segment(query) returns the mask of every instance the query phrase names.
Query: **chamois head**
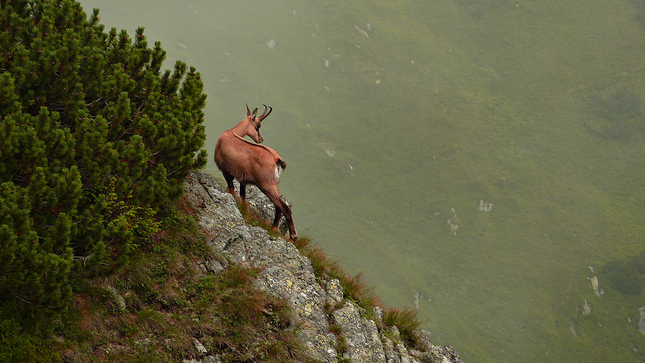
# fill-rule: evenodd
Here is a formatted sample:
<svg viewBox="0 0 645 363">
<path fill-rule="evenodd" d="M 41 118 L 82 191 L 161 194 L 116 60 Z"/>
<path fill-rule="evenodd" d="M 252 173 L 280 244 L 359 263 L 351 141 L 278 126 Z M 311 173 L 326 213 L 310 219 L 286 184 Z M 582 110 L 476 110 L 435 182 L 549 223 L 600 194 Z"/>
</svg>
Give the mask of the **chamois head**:
<svg viewBox="0 0 645 363">
<path fill-rule="evenodd" d="M 246 105 L 247 117 L 243 120 L 230 131 L 241 137 L 248 136 L 257 143 L 263 143 L 263 138 L 260 131 L 261 123 L 272 111 L 272 107 L 264 105 L 265 109 L 263 113 L 259 116 L 256 115 L 258 110 L 256 107 L 252 112 L 249 110 L 248 105 Z"/>
</svg>

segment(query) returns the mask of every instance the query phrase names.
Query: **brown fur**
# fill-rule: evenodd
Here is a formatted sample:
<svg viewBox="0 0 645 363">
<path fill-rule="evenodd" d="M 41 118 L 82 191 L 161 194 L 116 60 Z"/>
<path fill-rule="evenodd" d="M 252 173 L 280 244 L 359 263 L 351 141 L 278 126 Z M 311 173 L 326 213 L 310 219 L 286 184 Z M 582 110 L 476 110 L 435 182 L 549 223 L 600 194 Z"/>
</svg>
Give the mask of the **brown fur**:
<svg viewBox="0 0 645 363">
<path fill-rule="evenodd" d="M 263 140 L 259 131 L 261 121 L 268 115 L 266 110 L 260 117 L 256 118 L 257 108 L 251 113 L 247 107 L 247 117 L 232 129 L 223 132 L 217 141 L 214 158 L 228 185 L 228 192 L 235 195 L 233 180 L 237 179 L 240 184 L 240 196 L 243 202 L 246 203 L 246 184 L 256 185 L 275 205 L 275 216 L 272 227 L 277 230 L 282 214 L 286 218 L 289 230 L 290 239 L 294 241 L 298 238 L 289 207 L 282 199 L 278 190 L 279 172 L 286 168 L 286 164 L 274 150 L 266 146 L 258 144 Z M 242 137 L 248 136 L 258 143 L 250 142 Z"/>
</svg>

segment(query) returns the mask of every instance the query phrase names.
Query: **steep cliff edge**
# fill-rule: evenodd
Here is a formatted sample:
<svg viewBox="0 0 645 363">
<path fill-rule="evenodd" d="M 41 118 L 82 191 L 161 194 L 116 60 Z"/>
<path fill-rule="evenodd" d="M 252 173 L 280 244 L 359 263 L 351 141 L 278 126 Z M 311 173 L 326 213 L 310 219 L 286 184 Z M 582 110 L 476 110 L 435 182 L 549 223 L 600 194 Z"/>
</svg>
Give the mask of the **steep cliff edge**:
<svg viewBox="0 0 645 363">
<path fill-rule="evenodd" d="M 198 222 L 207 234 L 209 245 L 216 250 L 217 257 L 198 263 L 205 274 L 217 274 L 233 264 L 260 269 L 255 282 L 258 287 L 272 295 L 287 301 L 293 313 L 293 318 L 298 328 L 298 337 L 305 347 L 307 356 L 322 362 L 361 362 L 380 363 L 429 362 L 436 363 L 461 362 L 453 348 L 446 346 L 435 346 L 419 332 L 416 333 L 422 346 L 407 347 L 399 336 L 396 327 L 386 327 L 382 320 L 383 310 L 377 306 L 369 315 L 353 301 L 344 298 L 343 289 L 338 280 L 317 279 L 311 261 L 301 254 L 294 245 L 280 238 L 272 238 L 264 229 L 248 225 L 244 220 L 232 195 L 226 192 L 210 175 L 193 171 L 184 186 L 187 200 L 196 208 Z M 247 193 L 250 208 L 272 220 L 273 206 L 263 194 L 252 188 Z M 218 357 L 204 352 L 201 360 L 186 360 L 183 362 L 219 362 Z M 366 319 L 367 314 L 374 319 Z"/>
</svg>

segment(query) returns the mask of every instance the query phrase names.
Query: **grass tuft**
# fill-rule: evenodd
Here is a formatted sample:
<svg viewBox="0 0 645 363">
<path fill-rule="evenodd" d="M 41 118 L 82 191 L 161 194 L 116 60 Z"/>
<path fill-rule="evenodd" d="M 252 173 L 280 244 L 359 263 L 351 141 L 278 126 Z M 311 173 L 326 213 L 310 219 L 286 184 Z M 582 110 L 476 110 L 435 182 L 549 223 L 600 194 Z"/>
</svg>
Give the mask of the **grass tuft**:
<svg viewBox="0 0 645 363">
<path fill-rule="evenodd" d="M 384 311 L 383 321 L 386 326 L 395 326 L 398 328 L 400 336 L 408 345 L 408 346 L 416 348 L 422 346 L 421 342 L 418 335 L 418 329 L 421 323 L 418 318 L 418 310 L 405 308 L 405 309 L 391 308 Z"/>
</svg>

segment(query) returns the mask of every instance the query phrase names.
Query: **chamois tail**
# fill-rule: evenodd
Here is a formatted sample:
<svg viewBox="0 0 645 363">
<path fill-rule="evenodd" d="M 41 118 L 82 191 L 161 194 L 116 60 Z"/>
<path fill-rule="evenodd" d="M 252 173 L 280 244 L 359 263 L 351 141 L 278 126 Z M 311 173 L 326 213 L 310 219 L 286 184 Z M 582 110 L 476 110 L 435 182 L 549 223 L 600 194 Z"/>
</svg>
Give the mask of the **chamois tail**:
<svg viewBox="0 0 645 363">
<path fill-rule="evenodd" d="M 279 176 L 284 169 L 286 169 L 287 164 L 282 159 L 278 159 L 276 163 L 275 172 L 276 179 L 277 178 L 279 178 Z"/>
</svg>

